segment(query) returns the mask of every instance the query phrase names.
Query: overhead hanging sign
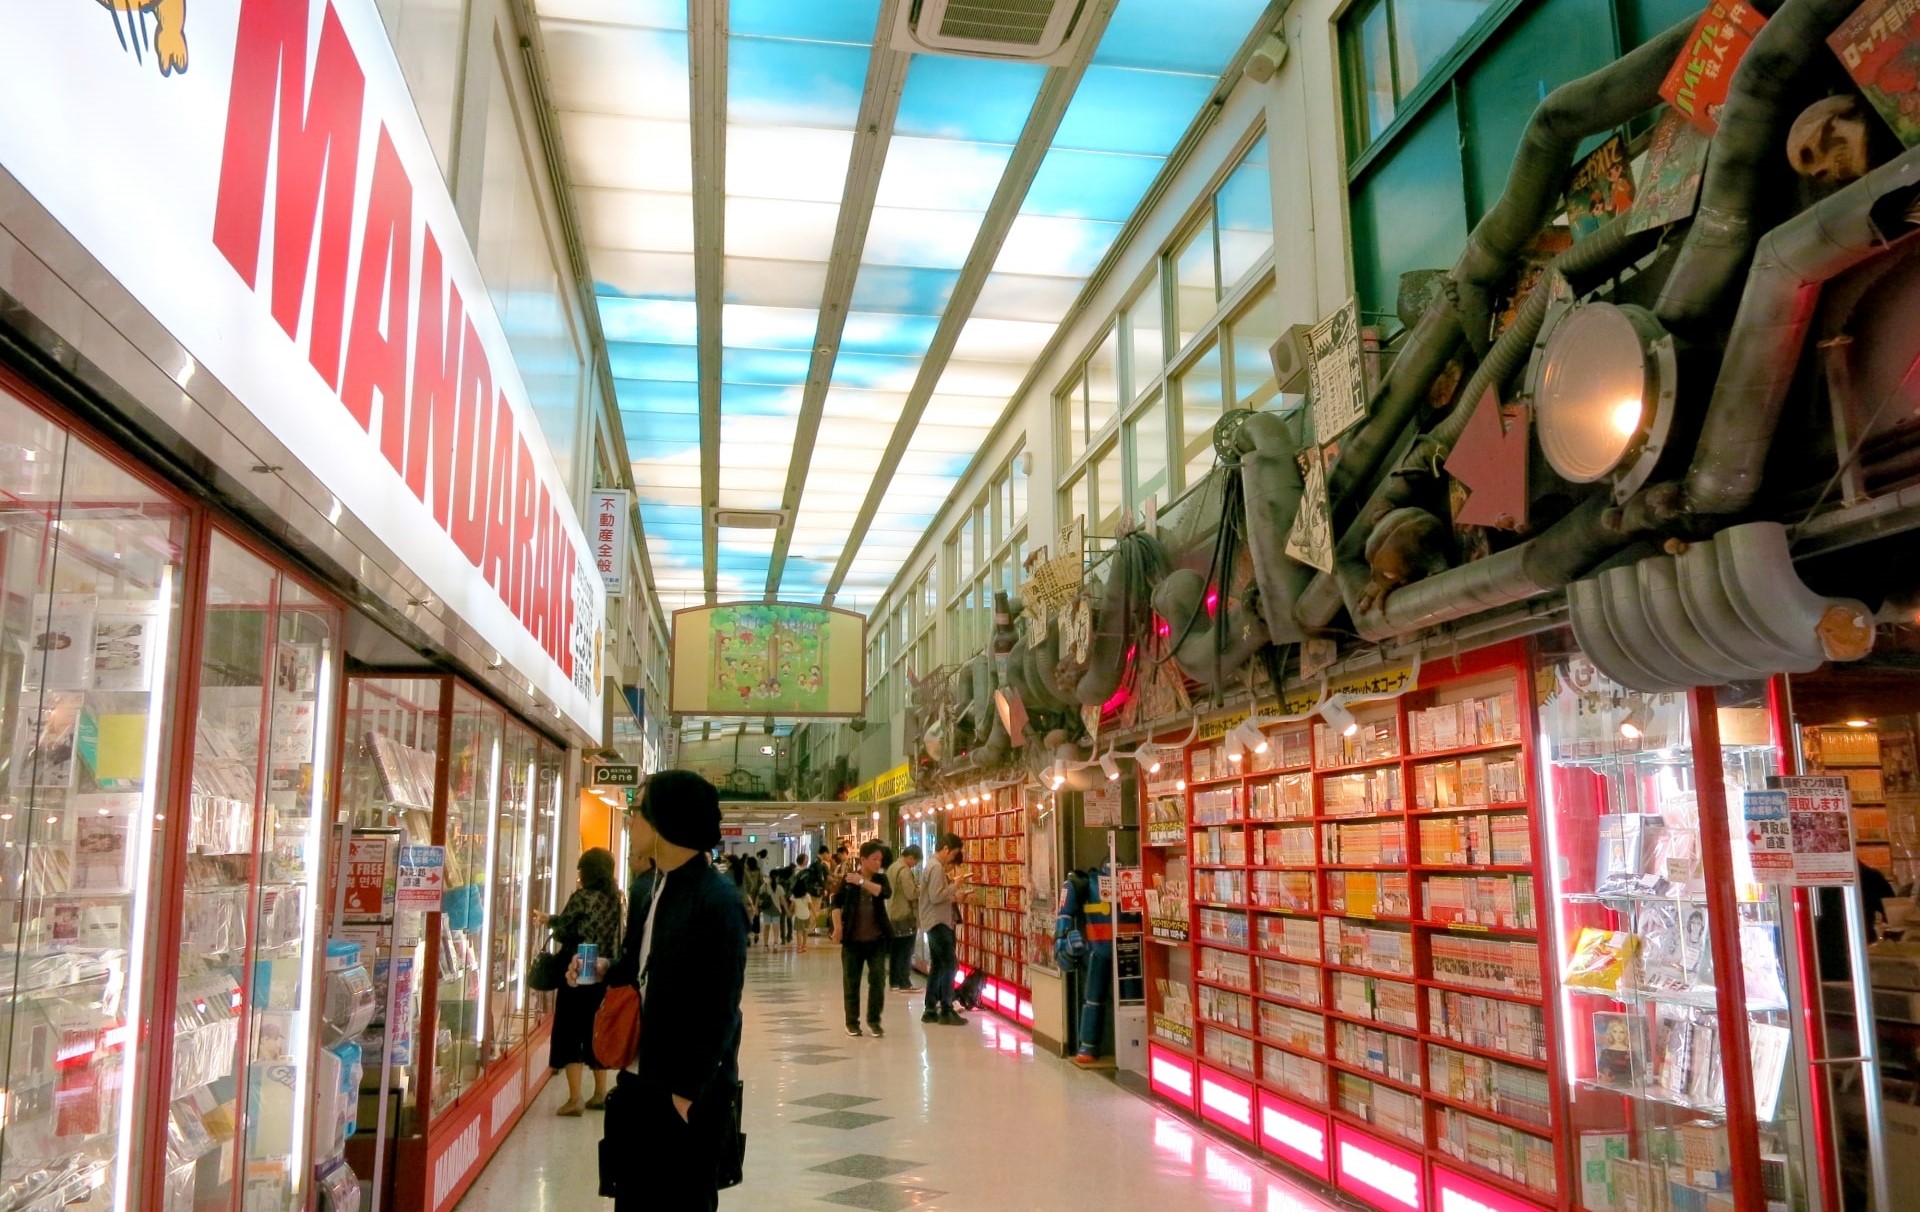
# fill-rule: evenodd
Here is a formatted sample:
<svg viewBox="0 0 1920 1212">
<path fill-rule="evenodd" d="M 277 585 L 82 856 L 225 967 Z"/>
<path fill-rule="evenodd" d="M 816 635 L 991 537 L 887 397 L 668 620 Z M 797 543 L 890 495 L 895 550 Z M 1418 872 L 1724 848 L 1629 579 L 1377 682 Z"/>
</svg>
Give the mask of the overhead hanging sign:
<svg viewBox="0 0 1920 1212">
<path fill-rule="evenodd" d="M 781 603 L 751 602 L 683 609 L 674 613 L 670 675 L 671 711 L 686 715 L 860 716 L 865 710 L 865 618 L 857 613 L 822 606 Z"/>
<path fill-rule="evenodd" d="M 629 541 L 631 494 L 625 489 L 595 489 L 589 495 L 589 521 L 594 558 L 607 594 L 615 597 L 625 593 L 626 553 Z"/>
<path fill-rule="evenodd" d="M 11 29 L 12 67 L 0 76 L 0 110 L 42 118 L 0 124 L 0 163 L 198 363 L 181 374 L 216 379 L 443 605 L 583 731 L 599 729 L 605 591 L 373 0 L 230 0 L 195 4 L 184 22 L 176 4 L 46 4 Z"/>
</svg>

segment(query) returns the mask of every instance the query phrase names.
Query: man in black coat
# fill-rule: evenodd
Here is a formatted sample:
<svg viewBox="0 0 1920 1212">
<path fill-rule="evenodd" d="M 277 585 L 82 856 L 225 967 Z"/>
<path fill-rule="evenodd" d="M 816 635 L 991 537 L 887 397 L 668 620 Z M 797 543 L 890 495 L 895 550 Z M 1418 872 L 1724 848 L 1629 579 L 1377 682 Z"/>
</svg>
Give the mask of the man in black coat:
<svg viewBox="0 0 1920 1212">
<path fill-rule="evenodd" d="M 887 962 L 891 944 L 892 930 L 885 904 L 890 894 L 890 884 L 881 869 L 886 861 L 886 848 L 876 840 L 863 844 L 853 873 L 846 878 L 832 904 L 832 938 L 843 946 L 843 988 L 848 1036 L 860 1037 L 859 998 L 862 971 L 868 975 L 867 1027 L 874 1036 L 884 1036 L 881 1020 L 884 1007 Z"/>
<path fill-rule="evenodd" d="M 721 841 L 718 792 L 704 777 L 672 769 L 650 776 L 628 826 L 634 852 L 651 854 L 655 864 L 649 894 L 632 897 L 623 953 L 617 962 L 600 961 L 607 986 L 639 985 L 642 991 L 639 1055 L 623 1072 L 607 1104 L 601 1162 L 602 1194 L 613 1194 L 615 1212 L 713 1212 L 717 1207 L 717 1165 L 731 1130 L 730 1101 L 736 1080 L 747 935 L 746 913 L 737 889 L 705 857 Z"/>
</svg>

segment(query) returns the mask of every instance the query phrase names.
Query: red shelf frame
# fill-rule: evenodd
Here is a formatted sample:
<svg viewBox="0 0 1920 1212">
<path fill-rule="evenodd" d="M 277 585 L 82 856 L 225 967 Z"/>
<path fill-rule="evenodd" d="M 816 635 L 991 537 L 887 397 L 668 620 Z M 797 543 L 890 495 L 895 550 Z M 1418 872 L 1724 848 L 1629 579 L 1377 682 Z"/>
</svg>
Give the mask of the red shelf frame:
<svg viewBox="0 0 1920 1212">
<path fill-rule="evenodd" d="M 1528 643 L 1516 640 L 1473 653 L 1423 676 L 1416 688 L 1393 702 L 1355 706 L 1364 722 L 1391 722 L 1397 754 L 1363 762 L 1243 770 L 1227 777 L 1194 778 L 1193 752 L 1212 747 L 1236 719 L 1207 724 L 1180 758 L 1188 826 L 1187 843 L 1145 847 L 1142 858 L 1150 885 L 1178 856 L 1195 854 L 1196 834 L 1244 831 L 1244 855 L 1253 858 L 1259 831 L 1292 826 L 1314 828 L 1314 863 L 1284 866 L 1253 862 L 1188 864 L 1188 941 L 1148 949 L 1150 1068 L 1156 1055 L 1194 1066 L 1193 1088 L 1183 1099 L 1150 1078 L 1156 1094 L 1209 1119 L 1197 1093 L 1204 1073 L 1212 1072 L 1252 1086 L 1258 1111 L 1251 1138 L 1271 1155 L 1382 1209 L 1424 1208 L 1477 1191 L 1498 1198 L 1501 1209 L 1572 1208 L 1577 1194 L 1563 1102 L 1550 1102 L 1548 1124 L 1537 1124 L 1435 1093 L 1427 1070 L 1431 1045 L 1553 1076 L 1562 1072 L 1552 984 L 1555 964 L 1536 950 L 1542 978 L 1538 994 L 1456 985 L 1432 977 L 1434 939 L 1461 938 L 1547 947 L 1548 893 L 1534 756 L 1533 661 Z M 1556 1154 L 1555 1193 L 1539 1191 L 1451 1156 L 1442 1149 L 1434 1123 L 1440 1110 L 1464 1113 L 1550 1141 Z M 1447 865 L 1423 861 L 1418 822 L 1426 817 L 1525 813 L 1530 862 Z M 1454 1041 L 1439 1025 L 1432 1002 L 1444 993 L 1533 1006 L 1541 1016 L 1547 1059 L 1507 1054 Z M 1423 908 L 1426 884 L 1435 876 L 1531 877 L 1532 925 L 1431 921 Z M 1430 809 L 1414 807 L 1416 766 L 1477 757 L 1514 761 L 1525 800 Z M 1485 744 L 1414 753 L 1410 710 L 1509 693 L 1515 735 Z M 1311 910 L 1194 900 L 1192 880 L 1208 872 L 1241 874 L 1251 898 L 1253 874 L 1271 870 L 1312 875 L 1316 907 Z M 1420 1101 L 1422 1143 L 1405 1141 L 1339 1109 L 1338 1074 L 1348 1073 Z M 1383 972 L 1328 960 L 1324 929 L 1329 920 L 1390 928 L 1403 935 L 1411 972 Z M 1417 1048 L 1418 1085 L 1335 1057 L 1335 1023 L 1391 1033 Z M 1410 1027 L 1349 1014 L 1334 1007 L 1334 980 L 1343 975 L 1413 987 L 1418 1025 Z M 1410 903 L 1408 916 L 1331 909 L 1330 873 L 1403 875 Z M 1326 812 L 1328 778 L 1396 771 L 1400 781 L 1394 810 L 1343 814 Z M 1299 773 L 1310 777 L 1312 815 L 1253 819 L 1248 815 L 1254 786 Z M 1177 1049 L 1153 1033 L 1151 1022 L 1164 1011 L 1155 981 L 1176 974 L 1186 987 L 1195 1038 L 1192 1048 Z M 1320 1017 L 1325 1051 L 1321 1055 L 1263 1035 L 1257 1015 L 1264 1003 Z M 1384 826 L 1385 843 L 1405 860 L 1375 862 L 1328 860 L 1332 826 L 1359 824 Z M 1320 923 L 1322 944 L 1312 958 L 1262 949 L 1257 925 L 1262 915 Z M 1320 980 L 1318 1007 L 1260 990 L 1259 960 L 1263 957 L 1316 970 Z M 1267 1075 L 1268 1048 L 1321 1065 L 1328 1083 L 1317 1106 Z M 1206 1053 L 1201 1040 L 1208 1027 L 1250 1040 L 1256 1045 L 1256 1070 L 1250 1079 L 1227 1072 Z M 1199 1015 L 1199 990 L 1204 987 L 1252 997 L 1257 1014 L 1253 1033 Z M 1199 975 L 1201 947 L 1252 957 L 1254 989 L 1244 989 Z M 1238 793 L 1235 821 L 1195 821 L 1195 797 L 1230 788 Z M 1245 943 L 1205 938 L 1199 924 L 1208 911 L 1238 915 L 1247 921 Z M 1310 722 L 1268 728 L 1270 735 L 1313 728 Z M 1278 1134 L 1266 1131 L 1261 1118 L 1274 1108 Z M 1164 790 L 1171 771 L 1142 779 Z M 1412 1197 L 1397 1203 L 1388 1190 Z"/>
</svg>

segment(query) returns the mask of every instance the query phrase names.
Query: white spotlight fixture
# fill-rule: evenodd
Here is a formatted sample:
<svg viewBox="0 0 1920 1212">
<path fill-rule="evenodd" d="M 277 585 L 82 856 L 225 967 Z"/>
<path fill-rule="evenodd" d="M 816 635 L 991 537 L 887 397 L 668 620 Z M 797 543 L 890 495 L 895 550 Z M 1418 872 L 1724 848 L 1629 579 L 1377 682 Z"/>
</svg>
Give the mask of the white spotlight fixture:
<svg viewBox="0 0 1920 1212">
<path fill-rule="evenodd" d="M 1636 741 L 1642 739 L 1648 720 L 1648 713 L 1643 703 L 1636 700 L 1619 726 L 1619 733 L 1625 740 Z"/>
<path fill-rule="evenodd" d="M 1109 752 L 1099 759 L 1100 768 L 1110 782 L 1117 782 L 1121 776 L 1120 767 L 1113 753 Z"/>
<path fill-rule="evenodd" d="M 1245 747 L 1237 730 L 1228 734 L 1226 741 L 1226 755 L 1229 762 L 1237 765 L 1243 762 L 1245 753 Z"/>
<path fill-rule="evenodd" d="M 1648 480 L 1660 459 L 1673 421 L 1677 379 L 1674 341 L 1650 312 L 1630 305 L 1580 303 L 1563 293 L 1554 296 L 1530 379 L 1538 439 L 1545 458 L 1562 477 L 1578 484 L 1611 479 L 1616 500 L 1623 500 Z"/>
<path fill-rule="evenodd" d="M 1248 719 L 1237 726 L 1233 734 L 1239 738 L 1243 746 L 1247 751 L 1257 755 L 1264 754 L 1269 751 L 1269 742 L 1267 736 L 1252 719 Z"/>
<path fill-rule="evenodd" d="M 1162 762 L 1159 748 L 1150 744 L 1143 744 L 1136 749 L 1134 754 L 1136 761 L 1144 765 L 1149 774 L 1158 774 L 1162 768 Z"/>
<path fill-rule="evenodd" d="M 1187 788 L 1187 782 L 1183 777 L 1176 779 L 1176 790 L 1184 792 Z"/>
<path fill-rule="evenodd" d="M 1343 697 L 1336 695 L 1321 706 L 1320 713 L 1324 720 L 1344 737 L 1352 737 L 1358 730 L 1358 723 L 1351 711 L 1347 709 Z"/>
<path fill-rule="evenodd" d="M 1053 790 L 1060 790 L 1066 784 L 1066 776 L 1062 764 L 1056 761 L 1049 769 L 1049 782 Z"/>
</svg>

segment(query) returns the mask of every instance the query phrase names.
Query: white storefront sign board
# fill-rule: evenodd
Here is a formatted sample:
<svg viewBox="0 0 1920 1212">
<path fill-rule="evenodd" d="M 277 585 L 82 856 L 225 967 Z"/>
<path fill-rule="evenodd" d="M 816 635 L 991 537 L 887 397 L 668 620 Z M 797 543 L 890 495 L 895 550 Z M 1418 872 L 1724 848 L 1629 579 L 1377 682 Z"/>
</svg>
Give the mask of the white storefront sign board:
<svg viewBox="0 0 1920 1212">
<path fill-rule="evenodd" d="M 13 24 L 13 66 L 0 76 L 0 110 L 21 118 L 0 124 L 0 164 L 157 320 L 457 616 L 578 727 L 599 734 L 605 590 L 372 0 L 195 0 L 181 22 L 172 5 L 133 14 L 98 4 L 37 5 Z"/>
</svg>

